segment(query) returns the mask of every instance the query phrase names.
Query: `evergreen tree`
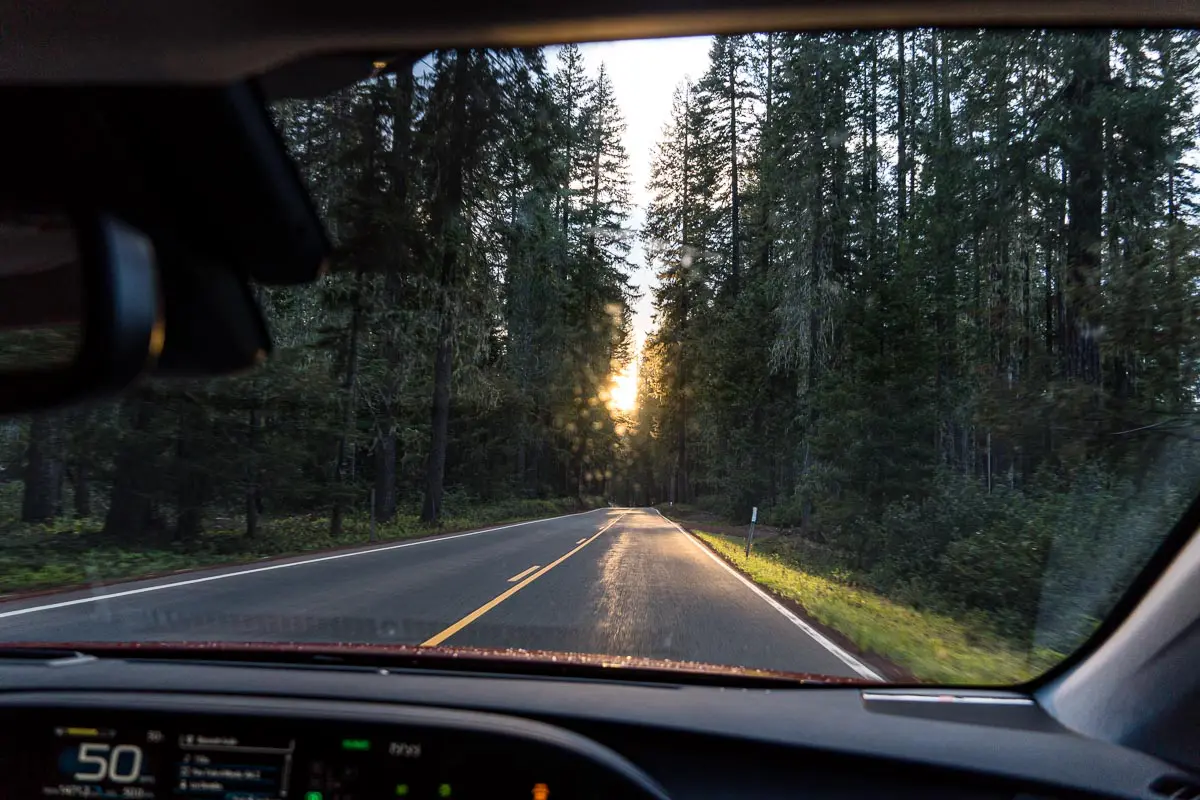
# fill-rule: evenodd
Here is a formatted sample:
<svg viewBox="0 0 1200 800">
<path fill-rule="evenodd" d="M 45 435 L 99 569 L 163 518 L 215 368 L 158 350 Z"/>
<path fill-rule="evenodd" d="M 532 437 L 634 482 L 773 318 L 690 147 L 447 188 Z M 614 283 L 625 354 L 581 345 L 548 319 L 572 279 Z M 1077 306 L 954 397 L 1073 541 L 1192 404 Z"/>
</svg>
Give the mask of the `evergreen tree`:
<svg viewBox="0 0 1200 800">
<path fill-rule="evenodd" d="M 1013 636 L 1029 635 L 1046 552 L 1077 552 L 1092 534 L 1122 553 L 1144 551 L 1160 530 L 1106 525 L 1087 533 L 1058 513 L 1084 491 L 1102 492 L 1135 514 L 1130 485 L 1172 496 L 1182 485 L 1155 482 L 1148 471 L 1168 451 L 1194 466 L 1196 453 L 1178 440 L 1195 413 L 1196 198 L 1193 168 L 1197 59 L 1193 32 L 987 32 L 917 30 L 717 37 L 704 79 L 679 93 L 656 159 L 646 232 L 649 261 L 659 271 L 655 326 L 645 347 L 634 465 L 651 499 L 692 500 L 740 518 L 751 505 L 766 506 L 773 521 L 797 526 L 885 592 L 920 581 L 925 602 L 1014 611 L 997 623 Z M 1073 555 L 1054 569 L 1086 565 Z"/>
</svg>

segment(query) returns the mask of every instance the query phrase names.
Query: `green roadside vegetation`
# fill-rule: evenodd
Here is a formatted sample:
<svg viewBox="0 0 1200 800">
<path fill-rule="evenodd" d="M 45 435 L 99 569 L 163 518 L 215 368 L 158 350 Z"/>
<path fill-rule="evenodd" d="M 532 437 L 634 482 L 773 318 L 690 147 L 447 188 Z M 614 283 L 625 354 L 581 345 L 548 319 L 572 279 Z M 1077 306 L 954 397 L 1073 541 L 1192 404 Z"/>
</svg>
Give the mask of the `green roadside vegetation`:
<svg viewBox="0 0 1200 800">
<path fill-rule="evenodd" d="M 723 558 L 755 582 L 776 595 L 800 604 L 811 618 L 843 634 L 862 650 L 876 654 L 913 674 L 918 680 L 938 683 L 1011 684 L 1025 681 L 1039 674 L 1063 657 L 1059 654 L 1039 649 L 1030 655 L 1001 638 L 976 619 L 957 619 L 937 612 L 909 607 L 832 575 L 822 575 L 804 570 L 796 561 L 796 552 L 783 536 L 756 544 L 749 558 L 744 557 L 745 539 L 694 530 L 696 535 Z"/>
<path fill-rule="evenodd" d="M 370 544 L 370 521 L 364 514 L 345 517 L 340 535 L 331 537 L 329 517 L 296 515 L 261 519 L 257 537 L 247 538 L 242 520 L 235 518 L 219 520 L 197 538 L 186 543 L 160 539 L 138 543 L 124 542 L 102 532 L 103 518 L 57 519 L 50 523 L 37 525 L 15 523 L 0 527 L 6 545 L 0 551 L 0 594 L 131 579 L 138 577 L 338 548 Z M 571 513 L 599 506 L 599 499 L 517 499 L 449 508 L 438 526 L 422 524 L 416 511 L 397 514 L 389 523 L 376 526 L 375 542 L 383 543 Z"/>
<path fill-rule="evenodd" d="M 643 344 L 630 470 L 643 487 L 639 503 L 687 504 L 716 518 L 692 522 L 703 531 L 735 533 L 722 522 L 749 523 L 751 511 L 803 551 L 802 573 L 829 575 L 898 605 L 992 633 L 1014 653 L 1073 652 L 1096 629 L 1184 513 L 1200 485 L 1200 313 L 1200 224 L 1174 209 L 1200 207 L 1196 137 L 1171 120 L 1196 120 L 1200 32 L 998 31 L 927 29 L 714 38 L 708 70 L 678 92 L 653 160 L 643 233 L 658 282 L 651 293 L 656 319 Z M 777 104 L 746 125 L 721 97 L 743 96 L 743 80 Z M 958 665 L 946 677 L 967 682 L 981 674 L 1007 677 L 1036 669 Z M 913 648 L 956 650 L 940 622 L 909 640 Z M 841 620 L 848 633 L 880 648 L 885 622 Z M 1123 89 L 1085 76 L 1110 75 Z M 1160 199 L 1176 184 L 1181 202 Z"/>
</svg>

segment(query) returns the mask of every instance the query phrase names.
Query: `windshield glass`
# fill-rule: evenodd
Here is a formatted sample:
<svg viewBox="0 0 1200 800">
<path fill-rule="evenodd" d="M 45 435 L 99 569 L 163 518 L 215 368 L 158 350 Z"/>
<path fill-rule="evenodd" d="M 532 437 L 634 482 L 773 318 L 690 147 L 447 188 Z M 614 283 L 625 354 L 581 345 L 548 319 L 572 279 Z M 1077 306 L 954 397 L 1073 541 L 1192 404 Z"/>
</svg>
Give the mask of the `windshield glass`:
<svg viewBox="0 0 1200 800">
<path fill-rule="evenodd" d="M 270 109 L 336 245 L 331 273 L 311 288 L 256 288 L 276 345 L 270 362 L 245 376 L 208 381 L 146 380 L 116 400 L 0 422 L 0 639 L 12 642 L 302 642 L 492 648 L 661 659 L 888 681 L 1011 684 L 1038 675 L 1073 652 L 1094 631 L 1196 494 L 1200 267 L 1196 172 L 1200 41 L 1193 31 L 1060 32 L 908 30 L 727 36 L 507 50 L 452 50 L 376 65 L 376 75 L 326 97 L 280 101 Z"/>
</svg>

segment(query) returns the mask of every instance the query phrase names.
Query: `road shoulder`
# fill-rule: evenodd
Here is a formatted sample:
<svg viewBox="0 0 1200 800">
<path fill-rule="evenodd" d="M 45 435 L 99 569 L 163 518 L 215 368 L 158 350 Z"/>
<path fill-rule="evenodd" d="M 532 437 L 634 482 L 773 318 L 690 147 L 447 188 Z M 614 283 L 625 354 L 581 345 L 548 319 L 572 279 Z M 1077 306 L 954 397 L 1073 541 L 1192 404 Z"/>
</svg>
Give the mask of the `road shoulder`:
<svg viewBox="0 0 1200 800">
<path fill-rule="evenodd" d="M 811 628 L 817 635 L 818 643 L 822 637 L 839 650 L 849 656 L 851 660 L 860 664 L 877 678 L 888 682 L 907 683 L 919 682 L 918 678 L 909 671 L 878 654 L 862 648 L 840 631 L 815 619 L 801 603 L 787 597 L 756 581 L 740 566 L 709 545 L 683 520 L 676 520 L 659 511 L 666 520 L 678 528 L 696 544 L 762 594 L 769 603 L 777 604 L 800 621 L 803 627 Z"/>
</svg>

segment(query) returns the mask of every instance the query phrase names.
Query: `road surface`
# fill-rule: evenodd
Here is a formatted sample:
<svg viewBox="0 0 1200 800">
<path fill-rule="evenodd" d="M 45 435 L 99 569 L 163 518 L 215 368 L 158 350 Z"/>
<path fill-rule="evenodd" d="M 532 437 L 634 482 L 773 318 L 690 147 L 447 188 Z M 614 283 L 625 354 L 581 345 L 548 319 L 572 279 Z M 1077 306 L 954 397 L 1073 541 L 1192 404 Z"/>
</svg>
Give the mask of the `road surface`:
<svg viewBox="0 0 1200 800">
<path fill-rule="evenodd" d="M 190 640 L 406 643 L 522 648 L 687 660 L 854 677 L 871 677 L 866 668 L 750 585 L 690 536 L 651 509 L 600 509 L 587 513 L 363 549 L 203 571 L 0 603 L 0 641 L 171 641 Z"/>
</svg>

